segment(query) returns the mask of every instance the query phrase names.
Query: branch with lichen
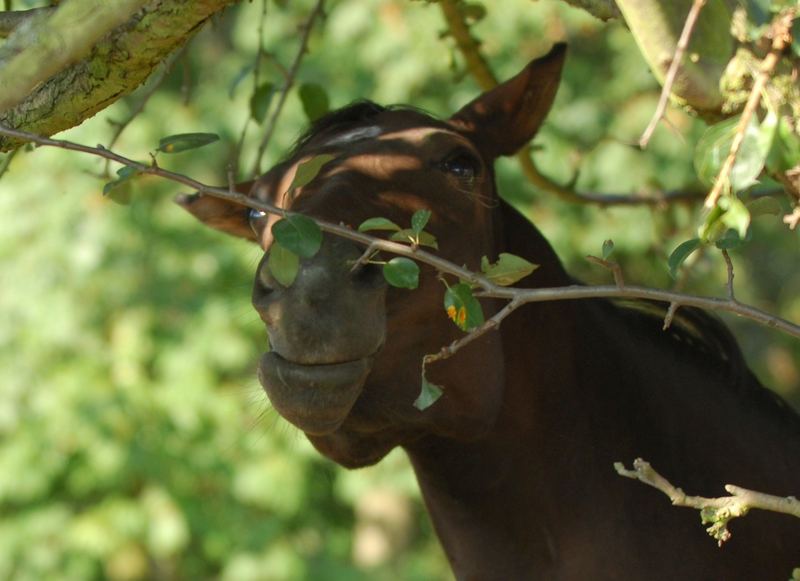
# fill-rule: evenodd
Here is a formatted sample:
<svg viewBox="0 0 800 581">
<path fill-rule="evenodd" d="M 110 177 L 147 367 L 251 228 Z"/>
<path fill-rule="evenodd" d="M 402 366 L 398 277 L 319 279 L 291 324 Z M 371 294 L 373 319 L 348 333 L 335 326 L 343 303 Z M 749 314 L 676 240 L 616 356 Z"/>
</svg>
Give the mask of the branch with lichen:
<svg viewBox="0 0 800 581">
<path fill-rule="evenodd" d="M 235 0 L 129 0 L 111 3 L 72 0 L 64 3 L 49 16 L 26 19 L 25 24 L 17 27 L 0 52 L 0 124 L 42 135 L 50 135 L 76 125 L 137 88 L 168 55 L 192 36 L 211 15 L 221 10 Z M 19 140 L 0 138 L 0 151 L 7 151 L 21 145 Z"/>
<path fill-rule="evenodd" d="M 673 505 L 692 508 L 700 510 L 703 524 L 709 525 L 706 530 L 721 545 L 730 538 L 731 534 L 727 527 L 731 520 L 744 516 L 752 509 L 764 510 L 788 515 L 800 518 L 800 501 L 793 496 L 780 497 L 751 490 L 727 483 L 724 488 L 731 496 L 712 498 L 688 495 L 681 489 L 676 487 L 660 474 L 645 460 L 638 458 L 633 463 L 633 469 L 626 469 L 623 463 L 617 461 L 614 465 L 616 472 L 621 476 L 637 480 L 659 490 L 668 496 Z"/>
</svg>

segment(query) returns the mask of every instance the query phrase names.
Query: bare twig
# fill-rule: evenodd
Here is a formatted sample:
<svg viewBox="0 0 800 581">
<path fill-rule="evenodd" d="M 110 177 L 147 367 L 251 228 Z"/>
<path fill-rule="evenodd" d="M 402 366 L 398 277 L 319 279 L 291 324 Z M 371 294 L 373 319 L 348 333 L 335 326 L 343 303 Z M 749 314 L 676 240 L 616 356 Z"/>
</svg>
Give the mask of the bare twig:
<svg viewBox="0 0 800 581">
<path fill-rule="evenodd" d="M 800 222 L 800 206 L 798 206 L 789 214 L 785 215 L 783 218 L 783 223 L 787 224 L 791 230 L 795 230 Z"/>
<path fill-rule="evenodd" d="M 625 286 L 623 274 L 621 269 L 618 263 L 590 255 L 585 258 L 590 262 L 596 264 L 610 270 L 613 276 L 616 286 L 621 289 Z"/>
<path fill-rule="evenodd" d="M 305 22 L 301 27 L 301 35 L 300 44 L 294 60 L 288 71 L 278 99 L 258 149 L 252 172 L 255 177 L 261 173 L 261 165 L 264 154 L 277 126 L 277 122 L 289 93 L 293 86 L 303 58 L 308 49 L 308 43 L 316 20 L 323 15 L 325 0 L 317 0 Z"/>
<path fill-rule="evenodd" d="M 621 288 L 615 285 L 582 286 L 577 285 L 549 288 L 509 288 L 496 285 L 484 276 L 421 249 L 388 240 L 383 240 L 354 230 L 346 226 L 318 220 L 317 224 L 324 231 L 353 241 L 363 246 L 410 258 L 431 266 L 437 271 L 451 275 L 481 289 L 481 296 L 514 301 L 517 305 L 538 302 L 600 298 L 642 299 L 728 312 L 784 332 L 800 339 L 800 326 L 754 307 L 726 298 L 706 297 L 629 285 Z M 169 171 L 155 165 L 144 164 L 100 147 L 91 147 L 64 140 L 56 140 L 0 126 L 0 134 L 46 146 L 81 152 L 111 160 L 133 168 L 142 174 L 158 176 L 187 186 L 199 192 L 266 212 L 285 216 L 288 211 L 241 193 L 224 188 L 212 187 L 184 175 Z"/>
<path fill-rule="evenodd" d="M 675 202 L 694 202 L 705 196 L 705 192 L 697 191 L 658 192 L 651 195 L 592 193 L 578 192 L 568 186 L 560 185 L 542 173 L 535 164 L 532 158 L 532 147 L 526 146 L 516 156 L 522 171 L 528 181 L 538 188 L 568 202 L 577 203 L 589 203 L 604 206 L 631 206 L 636 205 L 659 206 Z M 450 33 L 465 61 L 469 72 L 482 90 L 487 91 L 498 85 L 498 80 L 480 50 L 481 44 L 472 34 L 457 0 L 438 0 Z"/>
<path fill-rule="evenodd" d="M 681 305 L 677 302 L 670 302 L 670 303 L 664 318 L 664 321 L 662 326 L 662 330 L 666 331 L 670 328 L 678 309 Z"/>
<path fill-rule="evenodd" d="M 791 39 L 790 31 L 793 19 L 793 11 L 788 11 L 776 19 L 772 26 L 773 36 L 771 49 L 762 62 L 733 137 L 729 153 L 723 164 L 711 190 L 705 200 L 704 205 L 707 209 L 713 208 L 717 203 L 725 186 L 729 181 L 729 177 L 733 168 L 747 128 L 753 115 L 758 107 L 764 89 L 769 78 Z"/>
<path fill-rule="evenodd" d="M 653 133 L 659 122 L 663 117 L 674 82 L 690 40 L 692 32 L 700 12 L 707 0 L 694 0 L 688 14 L 682 31 L 679 37 L 673 57 L 667 72 L 656 110 L 652 118 L 638 142 L 641 149 L 646 148 Z"/>
<path fill-rule="evenodd" d="M 710 524 L 706 531 L 717 540 L 720 545 L 731 537 L 726 525 L 730 520 L 746 515 L 750 509 L 767 510 L 800 518 L 800 502 L 794 497 L 779 497 L 729 484 L 725 485 L 725 489 L 731 496 L 712 498 L 686 495 L 683 490 L 673 485 L 640 457 L 634 461 L 632 470 L 627 470 L 621 462 L 615 462 L 614 467 L 619 475 L 640 481 L 661 491 L 669 497 L 673 505 L 700 509 L 704 524 Z"/>
<path fill-rule="evenodd" d="M 727 281 L 726 286 L 729 300 L 736 301 L 733 284 L 734 278 L 734 271 L 732 261 L 728 252 L 725 248 L 721 250 L 726 265 L 727 277 Z"/>
</svg>

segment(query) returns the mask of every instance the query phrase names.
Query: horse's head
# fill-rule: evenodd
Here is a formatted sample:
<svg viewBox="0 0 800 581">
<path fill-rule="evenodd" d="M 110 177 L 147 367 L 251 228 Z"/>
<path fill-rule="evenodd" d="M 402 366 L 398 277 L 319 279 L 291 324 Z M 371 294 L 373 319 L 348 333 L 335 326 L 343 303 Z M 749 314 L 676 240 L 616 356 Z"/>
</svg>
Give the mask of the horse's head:
<svg viewBox="0 0 800 581">
<path fill-rule="evenodd" d="M 202 194 L 181 199 L 185 208 L 210 226 L 258 241 L 266 251 L 256 273 L 252 302 L 266 325 L 271 350 L 260 359 L 259 378 L 278 413 L 304 431 L 319 450 L 346 467 L 375 463 L 391 449 L 430 433 L 462 439 L 476 438 L 492 425 L 502 400 L 503 370 L 501 341 L 496 333 L 488 333 L 451 358 L 431 365 L 427 377 L 446 388 L 443 398 L 421 413 L 412 404 L 420 391 L 422 359 L 463 335 L 447 318 L 442 305 L 443 285 L 432 268 L 422 266 L 418 289 L 411 291 L 388 286 L 377 263 L 354 268 L 365 248 L 335 235 L 325 234 L 321 248 L 312 258 L 302 259 L 297 276 L 288 287 L 277 281 L 267 265 L 273 238 L 271 227 L 278 218 Z M 492 165 L 495 157 L 512 154 L 533 137 L 548 111 L 557 88 L 565 51 L 560 45 L 543 58 L 533 61 L 519 75 L 476 99 L 444 122 L 408 108 L 385 108 L 363 101 L 320 119 L 284 161 L 246 189 L 263 201 L 310 217 L 356 227 L 368 218 L 382 217 L 407 228 L 416 210 L 426 209 L 433 213 L 426 229 L 437 238 L 439 256 L 478 271 L 482 255 L 494 260 L 498 252 L 495 209 L 498 204 Z M 310 183 L 289 191 L 299 165 L 325 154 L 327 160 Z M 487 317 L 497 307 L 486 302 Z"/>
</svg>

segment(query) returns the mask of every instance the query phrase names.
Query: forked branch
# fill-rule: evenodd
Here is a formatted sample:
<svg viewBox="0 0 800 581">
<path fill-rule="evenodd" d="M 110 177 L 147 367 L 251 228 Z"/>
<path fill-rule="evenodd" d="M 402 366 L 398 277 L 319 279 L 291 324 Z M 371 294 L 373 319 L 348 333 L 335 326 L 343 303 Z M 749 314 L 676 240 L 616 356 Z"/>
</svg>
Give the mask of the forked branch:
<svg viewBox="0 0 800 581">
<path fill-rule="evenodd" d="M 669 497 L 673 505 L 694 508 L 700 510 L 704 525 L 708 523 L 707 532 L 717 540 L 720 546 L 731 537 L 726 525 L 732 520 L 745 515 L 752 509 L 766 510 L 800 518 L 800 501 L 793 496 L 780 497 L 751 490 L 727 483 L 724 488 L 731 496 L 712 498 L 687 495 L 682 489 L 675 486 L 659 473 L 645 460 L 638 458 L 633 462 L 633 468 L 629 470 L 620 461 L 613 465 L 619 475 L 640 481 L 659 490 Z"/>
</svg>

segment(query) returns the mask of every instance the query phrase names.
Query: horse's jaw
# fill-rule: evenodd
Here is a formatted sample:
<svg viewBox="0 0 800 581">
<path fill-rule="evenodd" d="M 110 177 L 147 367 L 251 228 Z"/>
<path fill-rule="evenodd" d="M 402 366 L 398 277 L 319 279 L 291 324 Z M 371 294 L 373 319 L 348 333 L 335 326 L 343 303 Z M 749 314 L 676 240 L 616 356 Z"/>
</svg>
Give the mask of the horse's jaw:
<svg viewBox="0 0 800 581">
<path fill-rule="evenodd" d="M 291 362 L 273 351 L 263 355 L 259 363 L 258 377 L 272 404 L 283 417 L 308 435 L 321 436 L 335 432 L 347 418 L 353 406 L 361 394 L 366 380 L 372 368 L 373 356 L 344 362 L 314 365 Z"/>
</svg>

